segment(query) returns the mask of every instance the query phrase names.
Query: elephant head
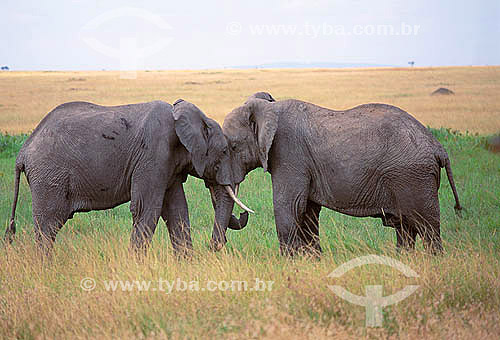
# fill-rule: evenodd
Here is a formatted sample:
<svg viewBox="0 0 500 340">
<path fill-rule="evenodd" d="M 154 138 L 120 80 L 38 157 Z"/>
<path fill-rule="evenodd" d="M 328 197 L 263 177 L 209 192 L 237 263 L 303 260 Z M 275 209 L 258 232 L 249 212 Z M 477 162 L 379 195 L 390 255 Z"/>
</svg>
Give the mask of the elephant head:
<svg viewBox="0 0 500 340">
<path fill-rule="evenodd" d="M 275 100 L 269 93 L 263 92 L 259 92 L 249 97 L 243 106 L 237 108 L 227 115 L 224 121 L 223 130 L 230 148 L 230 157 L 236 196 L 237 194 L 239 185 L 244 179 L 247 173 L 258 167 L 263 167 L 266 172 L 268 169 L 268 156 L 277 129 L 279 116 L 275 104 Z M 228 226 L 225 221 L 215 220 L 212 238 L 212 247 L 217 250 L 221 249 L 226 242 L 225 234 Z M 229 193 L 224 191 L 219 188 L 220 196 L 216 198 L 223 204 L 218 208 L 226 211 L 232 211 L 233 203 L 229 197 Z"/>
<path fill-rule="evenodd" d="M 247 213 L 242 215 L 239 220 L 231 214 L 232 210 L 220 209 L 230 204 L 222 204 L 226 198 L 231 201 L 231 209 L 233 201 L 246 211 L 253 212 L 237 199 L 233 191 L 234 185 L 233 172 L 231 166 L 231 160 L 228 143 L 218 123 L 207 117 L 196 105 L 180 99 L 174 103 L 173 114 L 175 131 L 180 141 L 190 155 L 192 167 L 191 175 L 203 179 L 210 190 L 215 211 L 216 220 L 233 229 L 238 230 L 245 227 L 248 219 Z M 228 193 L 222 196 L 221 192 Z"/>
</svg>

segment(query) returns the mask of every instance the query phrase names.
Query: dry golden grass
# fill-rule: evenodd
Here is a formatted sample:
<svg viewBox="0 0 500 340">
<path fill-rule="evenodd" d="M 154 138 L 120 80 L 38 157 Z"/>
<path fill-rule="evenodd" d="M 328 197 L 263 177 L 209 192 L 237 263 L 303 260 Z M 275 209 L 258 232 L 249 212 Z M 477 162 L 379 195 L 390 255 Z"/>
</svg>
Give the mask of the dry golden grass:
<svg viewBox="0 0 500 340">
<path fill-rule="evenodd" d="M 1 335 L 10 338 L 145 338 L 246 338 L 291 339 L 346 338 L 467 339 L 497 339 L 500 334 L 500 317 L 496 303 L 500 289 L 498 259 L 471 251 L 465 256 L 463 250 L 449 247 L 446 257 L 431 257 L 419 252 L 398 256 L 389 248 L 383 252 L 418 270 L 419 279 L 409 279 L 394 269 L 376 265 L 355 269 L 339 279 L 326 278 L 332 269 L 351 258 L 352 252 L 341 255 L 324 254 L 322 262 L 305 258 L 292 261 L 277 257 L 271 250 L 254 257 L 239 253 L 210 255 L 200 251 L 191 261 L 177 261 L 165 244 L 167 240 L 157 241 L 146 258 L 137 263 L 127 251 L 128 238 L 111 230 L 91 236 L 69 233 L 59 241 L 53 258 L 45 263 L 40 258 L 28 232 L 22 234 L 16 247 L 8 247 L 0 258 L 2 281 L 0 299 Z M 271 291 L 260 292 L 216 291 L 174 291 L 170 294 L 159 291 L 107 291 L 103 280 L 152 281 L 155 288 L 157 281 L 176 278 L 189 282 L 195 280 L 201 282 L 239 279 L 254 282 L 256 278 L 275 281 Z M 364 295 L 364 285 L 384 283 L 384 295 L 389 295 L 413 283 L 421 287 L 403 302 L 384 309 L 384 328 L 364 328 L 364 308 L 352 305 L 338 298 L 327 288 L 327 284 L 343 285 L 354 294 Z M 97 286 L 92 292 L 80 289 L 80 280 L 85 277 L 96 278 Z M 361 254 L 372 250 L 359 248 Z"/>
<path fill-rule="evenodd" d="M 344 109 L 368 102 L 382 102 L 399 106 L 413 115 L 424 124 L 437 128 L 442 127 L 485 134 L 500 132 L 500 67 L 442 67 L 428 68 L 315 69 L 253 70 L 162 71 L 138 71 L 136 79 L 121 79 L 117 71 L 86 72 L 0 72 L 0 130 L 11 133 L 28 132 L 54 107 L 64 102 L 82 100 L 104 105 L 115 105 L 157 100 L 172 102 L 179 98 L 183 98 L 196 104 L 209 115 L 222 122 L 224 116 L 242 103 L 247 96 L 258 91 L 269 91 L 276 99 L 296 98 L 334 109 Z M 431 92 L 440 87 L 446 87 L 456 92 L 455 96 L 430 96 Z"/>
</svg>

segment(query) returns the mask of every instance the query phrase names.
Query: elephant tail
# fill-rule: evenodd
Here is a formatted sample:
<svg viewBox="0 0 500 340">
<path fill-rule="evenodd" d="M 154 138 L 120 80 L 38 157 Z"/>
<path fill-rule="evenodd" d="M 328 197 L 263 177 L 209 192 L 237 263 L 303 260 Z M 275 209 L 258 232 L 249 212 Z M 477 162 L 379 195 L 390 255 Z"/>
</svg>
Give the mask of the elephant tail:
<svg viewBox="0 0 500 340">
<path fill-rule="evenodd" d="M 459 216 L 461 216 L 461 210 L 463 209 L 461 205 L 460 204 L 458 194 L 455 185 L 453 175 L 451 168 L 451 164 L 448 156 L 446 152 L 445 151 L 444 157 L 440 157 L 440 167 L 444 167 L 446 171 L 448 180 L 452 189 L 456 204 L 454 205 L 455 213 Z"/>
<path fill-rule="evenodd" d="M 15 178 L 14 201 L 13 201 L 11 214 L 10 223 L 5 233 L 4 240 L 10 244 L 13 240 L 16 231 L 15 218 L 15 213 L 17 205 L 18 198 L 19 192 L 20 176 L 24 169 L 24 164 L 20 162 L 16 162 L 15 174 Z"/>
</svg>

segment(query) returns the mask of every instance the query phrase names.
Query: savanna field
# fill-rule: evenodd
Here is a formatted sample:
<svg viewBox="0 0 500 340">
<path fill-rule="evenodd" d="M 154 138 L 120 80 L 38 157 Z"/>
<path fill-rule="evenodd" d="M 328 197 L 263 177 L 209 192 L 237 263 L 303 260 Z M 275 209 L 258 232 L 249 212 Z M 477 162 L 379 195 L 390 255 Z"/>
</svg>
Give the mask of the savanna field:
<svg viewBox="0 0 500 340">
<path fill-rule="evenodd" d="M 59 233 L 52 258 L 41 259 L 34 242 L 30 191 L 23 174 L 17 211 L 17 234 L 13 245 L 0 247 L 0 337 L 27 339 L 51 338 L 312 338 L 499 339 L 500 335 L 500 154 L 488 151 L 488 137 L 500 133 L 500 67 L 398 68 L 363 69 L 140 71 L 136 79 L 120 79 L 120 72 L 1 72 L 0 77 L 0 230 L 2 234 L 8 225 L 13 197 L 15 156 L 29 133 L 48 112 L 59 104 L 70 101 L 88 101 L 104 105 L 115 105 L 157 100 L 173 102 L 180 97 L 192 102 L 221 124 L 225 115 L 256 91 L 268 91 L 277 99 L 296 98 L 334 109 L 345 109 L 364 103 L 377 102 L 395 105 L 405 110 L 429 127 L 449 153 L 458 193 L 464 210 L 461 218 L 455 215 L 453 195 L 443 169 L 440 193 L 441 229 L 445 252 L 440 256 L 426 254 L 419 239 L 415 253 L 396 253 L 394 229 L 383 227 L 379 219 L 349 217 L 323 208 L 320 219 L 320 238 L 324 252 L 320 260 L 304 257 L 289 259 L 280 256 L 274 222 L 270 175 L 257 168 L 241 185 L 239 198 L 256 212 L 242 231 L 228 231 L 228 244 L 221 252 L 213 253 L 208 246 L 213 224 L 213 210 L 208 191 L 201 180 L 189 178 L 185 186 L 189 206 L 195 252 L 190 260 L 174 258 L 165 223 L 160 220 L 148 256 L 139 261 L 128 252 L 128 245 L 133 223 L 127 204 L 107 211 L 76 214 Z M 364 296 L 366 285 L 383 285 L 383 296 L 396 293 L 408 285 L 418 285 L 416 292 L 397 304 L 384 307 L 382 328 L 365 328 L 365 308 L 349 303 L 334 294 L 327 285 L 340 285 L 355 294 Z M 367 265 L 355 268 L 336 279 L 327 276 L 346 261 L 370 254 L 389 256 L 411 267 L 419 276 L 409 278 L 397 270 L 383 265 Z M 429 96 L 440 86 L 455 91 L 453 96 Z M 248 289 L 231 289 L 231 281 L 247 281 Z M 112 280 L 128 281 L 128 285 L 109 288 Z M 267 282 L 266 289 L 256 289 L 256 279 Z M 220 285 L 213 292 L 206 288 L 209 281 Z"/>
</svg>

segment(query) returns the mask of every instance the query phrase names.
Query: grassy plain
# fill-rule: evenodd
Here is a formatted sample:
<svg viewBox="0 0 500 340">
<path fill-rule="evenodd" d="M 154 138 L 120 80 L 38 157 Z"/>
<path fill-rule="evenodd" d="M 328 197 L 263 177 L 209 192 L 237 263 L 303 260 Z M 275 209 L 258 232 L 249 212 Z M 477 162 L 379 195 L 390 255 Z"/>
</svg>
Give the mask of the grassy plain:
<svg viewBox="0 0 500 340">
<path fill-rule="evenodd" d="M 139 263 L 128 254 L 128 241 L 131 231 L 131 217 L 126 204 L 112 210 L 75 215 L 60 232 L 52 259 L 44 262 L 38 255 L 33 240 L 30 189 L 23 176 L 17 214 L 18 233 L 15 243 L 0 250 L 0 338 L 42 338 L 298 338 L 486 338 L 499 339 L 500 333 L 500 156 L 485 150 L 486 135 L 500 131 L 500 67 L 327 70 L 268 70 L 139 72 L 136 80 L 119 79 L 119 72 L 52 72 L 0 73 L 0 130 L 16 136 L 0 136 L 0 232 L 7 227 L 13 192 L 13 172 L 15 156 L 25 138 L 21 133 L 30 131 L 51 108 L 66 101 L 83 100 L 112 105 L 159 99 L 171 102 L 180 97 L 192 101 L 218 121 L 253 92 L 266 89 L 278 99 L 298 98 L 340 110 L 365 102 L 384 102 L 402 107 L 427 125 L 461 130 L 432 129 L 449 153 L 459 194 L 465 210 L 462 219 L 453 213 L 453 195 L 444 174 L 440 192 L 442 231 L 445 253 L 435 257 L 425 255 L 420 241 L 416 253 L 399 254 L 394 251 L 394 231 L 381 225 L 379 220 L 353 218 L 324 209 L 321 214 L 321 241 L 324 253 L 320 261 L 307 258 L 287 259 L 280 257 L 274 225 L 270 176 L 259 170 L 253 171 L 242 185 L 240 197 L 258 213 L 251 216 L 246 230 L 228 232 L 229 246 L 216 255 L 207 249 L 213 218 L 209 195 L 202 182 L 191 177 L 185 185 L 190 211 L 195 254 L 190 261 L 179 261 L 173 255 L 164 223 L 160 221 L 149 255 Z M 365 295 L 365 285 L 383 285 L 385 297 L 411 284 L 419 285 L 418 291 L 403 301 L 383 309 L 383 327 L 365 328 L 365 308 L 351 304 L 335 296 L 327 285 L 340 285 L 355 294 Z M 335 280 L 327 275 L 344 262 L 368 254 L 386 255 L 398 260 L 417 272 L 418 278 L 409 278 L 392 268 L 380 265 L 368 265 L 354 269 Z M 248 290 L 205 290 L 209 281 L 219 282 L 248 281 Z M 134 286 L 130 289 L 105 289 L 110 280 L 129 280 Z M 430 92 L 439 87 L 448 87 L 457 93 L 454 97 L 430 97 Z M 255 291 L 256 279 L 274 282 L 271 290 Z M 170 295 L 160 289 L 158 280 L 173 281 L 175 286 Z M 91 292 L 80 288 L 83 278 L 94 278 L 96 286 Z M 194 281 L 193 290 L 181 289 Z M 152 281 L 147 292 L 143 282 Z"/>
<path fill-rule="evenodd" d="M 244 102 L 249 95 L 258 91 L 267 91 L 279 99 L 296 98 L 334 109 L 346 109 L 363 103 L 380 102 L 393 104 L 409 112 L 426 125 L 480 133 L 495 133 L 500 131 L 500 67 L 445 67 L 441 68 L 410 68 L 334 69 L 250 70 L 157 71 L 137 71 L 137 79 L 120 79 L 120 72 L 0 72 L 0 130 L 15 133 L 31 131 L 51 109 L 64 102 L 82 100 L 104 105 L 116 105 L 155 100 L 162 100 L 172 103 L 180 97 L 199 105 L 202 110 L 220 122 L 227 113 Z M 457 95 L 446 97 L 429 95 L 439 87 L 445 87 L 454 91 Z"/>
</svg>

